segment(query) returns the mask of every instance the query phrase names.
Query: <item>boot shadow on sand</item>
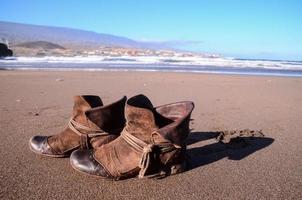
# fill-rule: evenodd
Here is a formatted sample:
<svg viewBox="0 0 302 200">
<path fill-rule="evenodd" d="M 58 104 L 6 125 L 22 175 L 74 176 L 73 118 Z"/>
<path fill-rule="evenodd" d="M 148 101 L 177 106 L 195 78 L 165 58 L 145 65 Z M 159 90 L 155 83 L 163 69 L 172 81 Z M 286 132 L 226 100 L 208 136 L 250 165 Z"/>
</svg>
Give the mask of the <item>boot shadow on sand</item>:
<svg viewBox="0 0 302 200">
<path fill-rule="evenodd" d="M 256 131 L 245 129 L 246 130 L 223 131 L 201 132 L 191 132 L 188 138 L 187 143 L 188 147 L 187 152 L 187 171 L 191 170 L 195 168 L 215 162 L 226 157 L 231 160 L 240 160 L 261 149 L 265 148 L 273 143 L 274 139 L 267 137 L 265 137 L 262 131 Z M 196 147 L 196 143 L 200 142 L 202 141 L 204 142 L 209 141 L 210 144 L 205 145 Z"/>
</svg>

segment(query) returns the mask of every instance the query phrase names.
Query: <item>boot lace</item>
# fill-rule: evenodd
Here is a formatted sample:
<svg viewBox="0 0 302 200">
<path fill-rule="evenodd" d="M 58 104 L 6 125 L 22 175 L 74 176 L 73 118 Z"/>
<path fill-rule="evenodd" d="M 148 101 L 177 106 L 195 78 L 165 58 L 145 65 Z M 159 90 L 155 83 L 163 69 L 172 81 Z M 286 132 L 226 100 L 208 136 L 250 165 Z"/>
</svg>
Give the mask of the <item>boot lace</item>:
<svg viewBox="0 0 302 200">
<path fill-rule="evenodd" d="M 140 178 L 149 177 L 153 177 L 157 175 L 163 175 L 163 173 L 161 172 L 146 177 L 146 173 L 150 165 L 151 159 L 151 154 L 152 154 L 155 147 L 159 147 L 158 148 L 162 154 L 163 153 L 175 150 L 177 148 L 171 143 L 149 144 L 145 142 L 134 136 L 125 130 L 121 132 L 121 136 L 129 145 L 142 154 L 138 165 L 140 169 L 140 171 L 138 177 Z"/>
<path fill-rule="evenodd" d="M 94 137 L 101 136 L 107 136 L 110 134 L 102 130 L 93 129 L 89 127 L 83 125 L 77 122 L 73 119 L 71 118 L 68 124 L 69 128 L 78 135 L 80 136 L 80 140 L 81 148 L 84 149 L 89 149 L 89 139 Z"/>
</svg>

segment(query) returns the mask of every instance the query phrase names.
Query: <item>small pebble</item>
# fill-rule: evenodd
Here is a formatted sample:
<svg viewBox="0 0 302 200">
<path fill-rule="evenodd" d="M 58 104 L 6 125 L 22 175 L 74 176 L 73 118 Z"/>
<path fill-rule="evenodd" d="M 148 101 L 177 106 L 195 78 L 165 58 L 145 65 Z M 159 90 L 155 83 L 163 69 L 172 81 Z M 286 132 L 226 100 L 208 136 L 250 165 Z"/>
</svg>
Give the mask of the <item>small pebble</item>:
<svg viewBox="0 0 302 200">
<path fill-rule="evenodd" d="M 64 79 L 57 78 L 55 81 L 57 82 L 64 81 Z"/>
</svg>

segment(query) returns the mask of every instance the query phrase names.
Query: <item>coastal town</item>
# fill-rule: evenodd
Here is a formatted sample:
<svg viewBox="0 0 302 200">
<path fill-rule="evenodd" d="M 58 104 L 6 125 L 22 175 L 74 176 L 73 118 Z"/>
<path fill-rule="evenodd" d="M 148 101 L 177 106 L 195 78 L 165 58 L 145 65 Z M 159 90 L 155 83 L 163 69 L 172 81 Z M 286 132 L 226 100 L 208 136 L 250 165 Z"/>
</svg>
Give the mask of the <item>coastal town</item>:
<svg viewBox="0 0 302 200">
<path fill-rule="evenodd" d="M 64 56 L 68 57 L 77 56 L 110 56 L 114 57 L 127 56 L 132 56 L 136 57 L 141 56 L 147 56 L 170 57 L 193 57 L 195 56 L 209 58 L 216 58 L 221 56 L 218 54 L 214 54 L 194 52 L 175 50 L 165 49 L 167 50 L 157 49 L 136 48 L 132 48 L 113 46 L 85 47 L 79 46 L 69 46 L 67 47 L 49 42 L 45 41 L 35 41 L 31 42 L 27 42 L 18 44 L 13 44 L 9 45 L 1 42 L 2 47 L 6 46 L 8 50 L 8 46 L 14 53 L 13 54 L 15 56 L 29 56 L 33 57 L 54 56 Z M 12 56 L 12 54 L 5 54 L 8 56 Z"/>
</svg>

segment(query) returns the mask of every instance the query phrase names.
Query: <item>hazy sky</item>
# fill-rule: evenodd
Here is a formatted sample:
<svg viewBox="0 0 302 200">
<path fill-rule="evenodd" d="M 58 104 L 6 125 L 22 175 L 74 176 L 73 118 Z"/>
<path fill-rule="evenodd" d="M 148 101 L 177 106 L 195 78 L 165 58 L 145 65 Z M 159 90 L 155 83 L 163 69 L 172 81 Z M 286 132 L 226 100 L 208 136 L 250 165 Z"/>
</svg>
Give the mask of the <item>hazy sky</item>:
<svg viewBox="0 0 302 200">
<path fill-rule="evenodd" d="M 69 27 L 95 31 L 102 33 L 108 33 L 127 37 L 138 40 L 163 41 L 174 41 L 186 49 L 220 53 L 230 56 L 256 58 L 291 59 L 302 60 L 302 0 L 296 0 L 185 0 L 144 0 L 130 1 L 122 0 L 118 1 L 114 0 L 87 0 L 83 1 L 79 0 L 0 0 L 0 21 L 6 21 L 45 25 Z"/>
</svg>

